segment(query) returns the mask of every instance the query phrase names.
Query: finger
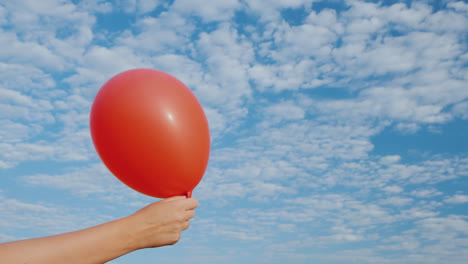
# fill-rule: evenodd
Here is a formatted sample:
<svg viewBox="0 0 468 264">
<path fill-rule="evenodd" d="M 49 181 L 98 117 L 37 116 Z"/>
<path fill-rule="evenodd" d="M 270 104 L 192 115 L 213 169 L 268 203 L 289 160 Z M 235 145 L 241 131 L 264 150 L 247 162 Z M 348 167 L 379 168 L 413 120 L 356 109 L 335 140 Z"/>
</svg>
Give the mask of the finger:
<svg viewBox="0 0 468 264">
<path fill-rule="evenodd" d="M 188 221 L 189 220 L 196 216 L 195 210 L 189 210 L 185 212 L 185 214 L 184 219 Z"/>
<path fill-rule="evenodd" d="M 173 197 L 167 198 L 163 200 L 160 201 L 162 202 L 168 202 L 180 200 L 186 199 L 186 197 L 184 196 L 175 196 Z"/>
<path fill-rule="evenodd" d="M 190 222 L 189 221 L 185 221 L 182 225 L 182 230 L 185 230 L 189 228 L 190 226 Z"/>
<path fill-rule="evenodd" d="M 187 198 L 183 201 L 181 201 L 182 206 L 187 210 L 192 210 L 198 207 L 199 203 L 198 202 L 195 198 Z"/>
</svg>

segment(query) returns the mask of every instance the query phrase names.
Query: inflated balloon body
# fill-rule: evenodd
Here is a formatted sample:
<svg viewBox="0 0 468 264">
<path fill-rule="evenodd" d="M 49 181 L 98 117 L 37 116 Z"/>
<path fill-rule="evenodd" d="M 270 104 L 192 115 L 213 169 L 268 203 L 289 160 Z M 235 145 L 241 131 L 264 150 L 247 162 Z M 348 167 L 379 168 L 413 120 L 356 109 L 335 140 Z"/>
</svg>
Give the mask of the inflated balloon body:
<svg viewBox="0 0 468 264">
<path fill-rule="evenodd" d="M 207 119 L 199 102 L 190 90 L 181 82 L 169 74 L 160 71 L 149 69 L 135 69 L 118 74 L 105 83 L 99 91 L 93 103 L 90 116 L 90 126 L 92 139 L 96 149 L 103 162 L 112 173 L 125 184 L 137 191 L 150 196 L 161 198 L 165 198 L 178 195 L 190 195 L 204 175 L 208 162 L 210 147 L 210 137 Z"/>
</svg>

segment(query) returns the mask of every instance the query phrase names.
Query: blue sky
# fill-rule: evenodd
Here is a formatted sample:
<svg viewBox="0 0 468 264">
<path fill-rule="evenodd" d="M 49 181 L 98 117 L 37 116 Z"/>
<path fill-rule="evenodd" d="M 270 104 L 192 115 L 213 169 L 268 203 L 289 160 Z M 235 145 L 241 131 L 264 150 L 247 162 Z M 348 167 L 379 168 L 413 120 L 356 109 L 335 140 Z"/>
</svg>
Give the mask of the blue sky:
<svg viewBox="0 0 468 264">
<path fill-rule="evenodd" d="M 247 1 L 161 0 L 78 1 L 56 0 L 0 0 L 0 193 L 0 242 L 54 234 L 83 228 L 128 215 L 155 200 L 132 191 L 115 179 L 101 163 L 90 140 L 89 127 L 89 109 L 96 92 L 107 79 L 124 70 L 145 67 L 166 71 L 183 81 L 199 98 L 208 117 L 212 139 L 212 152 L 207 173 L 193 194 L 200 202 L 196 217 L 177 246 L 143 250 L 112 261 L 119 264 L 140 263 L 415 263 L 464 263 L 468 257 L 468 54 L 468 4 L 464 1 L 375 1 L 251 0 Z"/>
</svg>

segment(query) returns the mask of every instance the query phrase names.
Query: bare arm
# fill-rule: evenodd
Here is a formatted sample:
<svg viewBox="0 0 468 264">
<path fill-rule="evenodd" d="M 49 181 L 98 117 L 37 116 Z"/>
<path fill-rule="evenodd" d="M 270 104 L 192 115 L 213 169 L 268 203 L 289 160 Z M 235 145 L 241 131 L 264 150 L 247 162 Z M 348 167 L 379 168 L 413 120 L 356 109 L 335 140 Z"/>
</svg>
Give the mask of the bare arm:
<svg viewBox="0 0 468 264">
<path fill-rule="evenodd" d="M 195 214 L 194 210 L 199 203 L 194 199 L 181 196 L 167 199 L 152 204 L 127 217 L 93 227 L 69 233 L 46 237 L 11 242 L 0 244 L 0 262 L 14 264 L 61 264 L 65 263 L 74 264 L 101 264 L 136 250 L 144 248 L 156 247 L 175 244 L 180 238 L 181 232 L 189 227 L 189 221 Z"/>
</svg>

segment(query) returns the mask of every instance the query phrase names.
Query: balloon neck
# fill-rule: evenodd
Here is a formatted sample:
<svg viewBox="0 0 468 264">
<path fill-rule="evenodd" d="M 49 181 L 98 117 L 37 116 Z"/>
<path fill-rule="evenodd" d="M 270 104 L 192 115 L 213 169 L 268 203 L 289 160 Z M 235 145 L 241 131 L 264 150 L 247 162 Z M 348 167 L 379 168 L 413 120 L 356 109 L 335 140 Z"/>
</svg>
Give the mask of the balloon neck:
<svg viewBox="0 0 468 264">
<path fill-rule="evenodd" d="M 192 196 L 192 191 L 190 191 L 186 194 L 186 198 L 191 198 Z"/>
</svg>

